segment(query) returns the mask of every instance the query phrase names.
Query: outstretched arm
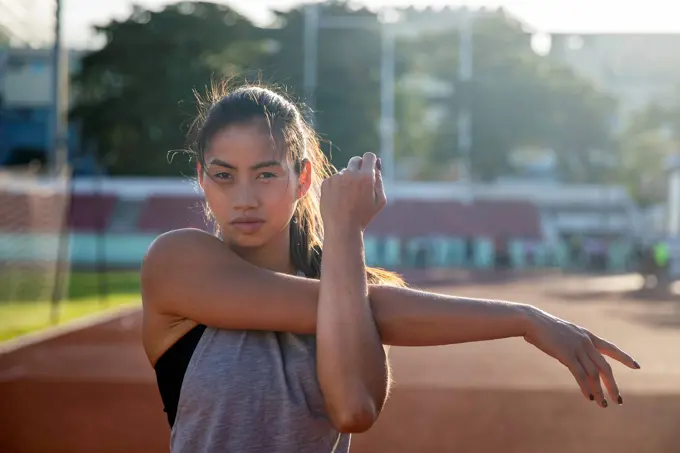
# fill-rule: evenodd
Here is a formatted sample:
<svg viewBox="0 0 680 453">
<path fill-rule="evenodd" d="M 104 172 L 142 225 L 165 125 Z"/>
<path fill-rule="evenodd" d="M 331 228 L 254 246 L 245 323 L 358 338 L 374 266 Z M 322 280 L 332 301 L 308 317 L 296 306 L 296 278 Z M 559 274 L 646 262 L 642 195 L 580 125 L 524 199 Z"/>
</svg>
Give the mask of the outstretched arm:
<svg viewBox="0 0 680 453">
<path fill-rule="evenodd" d="M 273 272 L 254 266 L 241 259 L 225 244 L 208 233 L 186 229 L 163 234 L 153 243 L 146 255 L 141 271 L 143 304 L 146 313 L 193 321 L 218 328 L 282 331 L 309 334 L 316 332 L 317 312 L 320 281 Z M 598 384 L 589 385 L 589 378 L 595 373 L 602 377 L 615 399 L 619 394 L 610 369 L 601 354 L 608 355 L 632 368 L 640 368 L 630 356 L 586 330 L 525 304 L 451 297 L 409 289 L 384 286 L 369 286 L 369 295 L 373 313 L 383 344 L 409 346 L 441 345 L 521 336 L 567 366 L 575 376 L 585 396 L 602 394 Z"/>
<path fill-rule="evenodd" d="M 163 234 L 152 245 L 147 253 L 142 268 L 142 294 L 145 307 L 157 313 L 174 316 L 219 328 L 282 331 L 303 334 L 316 334 L 320 281 L 270 271 L 253 265 L 241 259 L 226 245 L 208 233 L 186 229 Z M 431 346 L 480 341 L 525 335 L 534 309 L 530 306 L 517 303 L 453 297 L 413 289 L 369 284 L 369 296 L 372 310 L 383 344 L 399 346 Z"/>
</svg>

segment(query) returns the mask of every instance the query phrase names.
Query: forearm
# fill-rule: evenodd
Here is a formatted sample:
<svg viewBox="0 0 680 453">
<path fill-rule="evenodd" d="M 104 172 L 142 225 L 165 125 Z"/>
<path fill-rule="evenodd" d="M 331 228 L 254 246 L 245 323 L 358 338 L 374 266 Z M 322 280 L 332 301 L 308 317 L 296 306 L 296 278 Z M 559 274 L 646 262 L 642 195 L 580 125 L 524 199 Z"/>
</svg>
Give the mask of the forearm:
<svg viewBox="0 0 680 453">
<path fill-rule="evenodd" d="M 489 340 L 523 335 L 532 306 L 501 301 L 463 298 L 404 288 L 382 285 L 369 285 L 370 306 L 383 344 L 397 346 L 432 346 Z M 251 272 L 227 272 L 233 279 L 233 283 L 225 282 L 225 289 L 211 297 L 223 302 L 226 294 L 239 305 L 253 311 L 252 319 L 265 308 L 260 306 L 261 301 L 275 300 L 279 303 L 266 307 L 271 316 L 271 322 L 260 327 L 248 327 L 246 323 L 235 324 L 232 315 L 225 319 L 225 323 L 217 324 L 217 308 L 214 315 L 196 321 L 222 328 L 277 330 L 305 334 L 315 334 L 317 330 L 317 317 L 320 287 L 321 283 L 317 280 L 284 275 L 261 269 L 253 269 L 252 274 L 259 274 L 260 278 L 253 278 Z M 215 271 L 215 276 L 201 285 L 195 285 L 197 293 L 203 290 L 222 273 Z"/>
<path fill-rule="evenodd" d="M 326 229 L 317 312 L 317 369 L 320 386 L 334 423 L 343 430 L 362 431 L 368 428 L 375 420 L 384 400 L 387 390 L 387 360 L 373 316 L 368 295 L 368 288 L 363 253 L 363 240 L 360 228 L 343 228 L 334 226 Z"/>
<path fill-rule="evenodd" d="M 529 305 L 501 301 L 463 298 L 435 294 L 406 288 L 398 288 L 377 285 L 369 287 L 369 295 L 373 312 L 383 344 L 399 346 L 431 346 L 481 341 L 521 336 L 525 334 L 532 309 Z"/>
</svg>

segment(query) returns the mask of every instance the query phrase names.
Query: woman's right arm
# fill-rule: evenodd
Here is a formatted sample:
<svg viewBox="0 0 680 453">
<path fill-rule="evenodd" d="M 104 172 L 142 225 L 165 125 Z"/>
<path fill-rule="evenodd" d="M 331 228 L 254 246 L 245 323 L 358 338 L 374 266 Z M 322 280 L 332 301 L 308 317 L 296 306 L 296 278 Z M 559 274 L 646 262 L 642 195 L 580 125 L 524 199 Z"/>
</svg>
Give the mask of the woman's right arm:
<svg viewBox="0 0 680 453">
<path fill-rule="evenodd" d="M 210 234 L 197 230 L 177 230 L 160 236 L 151 246 L 142 265 L 142 299 L 147 312 L 184 319 L 222 329 L 284 331 L 303 334 L 315 333 L 320 281 L 282 274 L 257 267 L 241 259 L 225 244 Z M 372 285 L 369 289 L 371 307 L 383 344 L 402 346 L 423 346 L 442 345 L 522 336 L 541 350 L 557 359 L 571 370 L 587 397 L 599 389 L 587 384 L 593 373 L 600 372 L 611 392 L 618 392 L 610 369 L 600 353 L 606 354 L 632 368 L 639 367 L 629 355 L 586 330 L 525 304 L 444 296 L 411 289 Z"/>
<path fill-rule="evenodd" d="M 144 260 L 141 273 L 142 297 L 145 308 L 157 313 L 224 329 L 283 331 L 301 334 L 316 333 L 317 309 L 321 281 L 270 271 L 253 265 L 241 259 L 225 244 L 213 236 L 198 230 L 185 229 L 173 231 L 162 235 L 152 244 Z M 408 289 L 373 285 L 369 289 L 372 310 L 381 332 L 383 344 L 407 346 L 428 346 L 524 335 L 525 305 L 501 302 L 460 299 Z M 488 327 L 485 332 L 473 333 L 468 320 L 456 321 L 456 317 L 470 317 L 473 313 L 461 308 L 465 305 L 484 316 Z"/>
</svg>

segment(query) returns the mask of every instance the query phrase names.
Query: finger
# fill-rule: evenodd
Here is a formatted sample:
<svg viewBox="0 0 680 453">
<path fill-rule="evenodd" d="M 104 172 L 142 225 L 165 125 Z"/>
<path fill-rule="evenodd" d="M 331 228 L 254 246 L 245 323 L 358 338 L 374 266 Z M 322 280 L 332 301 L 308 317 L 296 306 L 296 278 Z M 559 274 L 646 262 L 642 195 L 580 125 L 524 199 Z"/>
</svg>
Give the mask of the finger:
<svg viewBox="0 0 680 453">
<path fill-rule="evenodd" d="M 586 374 L 591 393 L 599 406 L 605 408 L 609 405 L 604 395 L 601 384 L 599 370 L 585 352 L 582 351 L 578 353 L 577 358 L 584 370 Z"/>
<path fill-rule="evenodd" d="M 377 160 L 377 156 L 374 153 L 368 152 L 363 155 L 362 161 L 362 165 L 361 170 L 368 173 L 373 173 L 375 170 Z"/>
<path fill-rule="evenodd" d="M 362 157 L 358 156 L 353 156 L 349 161 L 347 165 L 347 170 L 352 171 L 358 171 L 361 169 L 362 165 Z"/>
<path fill-rule="evenodd" d="M 570 371 L 576 380 L 585 398 L 589 400 L 593 400 L 592 393 L 587 377 L 586 373 L 579 361 L 578 361 L 575 356 L 567 367 Z"/>
<path fill-rule="evenodd" d="M 594 348 L 590 348 L 586 353 L 598 370 L 612 401 L 617 401 L 618 404 L 624 404 L 617 384 L 614 377 L 611 367 L 600 353 Z"/>
<path fill-rule="evenodd" d="M 640 365 L 629 355 L 612 343 L 598 337 L 592 333 L 588 332 L 590 339 L 597 350 L 601 353 L 608 356 L 633 369 L 640 369 Z"/>
<path fill-rule="evenodd" d="M 376 203 L 380 206 L 384 206 L 387 203 L 382 176 L 382 172 L 380 170 L 380 158 L 376 162 L 376 167 L 377 169 L 375 178 L 374 191 Z"/>
</svg>

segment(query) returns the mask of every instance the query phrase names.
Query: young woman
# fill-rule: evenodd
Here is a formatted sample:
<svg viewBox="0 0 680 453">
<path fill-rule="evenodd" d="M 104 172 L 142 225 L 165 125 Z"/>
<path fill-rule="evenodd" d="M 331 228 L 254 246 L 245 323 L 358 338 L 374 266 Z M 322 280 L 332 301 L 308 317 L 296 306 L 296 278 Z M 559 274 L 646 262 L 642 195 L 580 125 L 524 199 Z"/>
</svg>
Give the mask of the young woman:
<svg viewBox="0 0 680 453">
<path fill-rule="evenodd" d="M 216 236 L 194 229 L 175 230 L 159 237 L 148 250 L 141 273 L 144 314 L 144 347 L 155 372 L 171 430 L 171 452 L 348 452 L 351 434 L 368 430 L 379 417 L 391 385 L 386 345 L 415 346 L 443 345 L 520 336 L 571 370 L 585 397 L 607 407 L 600 381 L 614 400 L 623 403 L 605 354 L 632 368 L 640 368 L 630 356 L 589 331 L 526 304 L 452 297 L 407 289 L 397 275 L 365 267 L 363 254 L 362 231 L 385 203 L 379 161 L 371 152 L 351 159 L 346 169 L 332 175 L 315 135 L 294 104 L 269 89 L 247 86 L 216 97 L 200 122 L 195 143 L 198 177 L 209 212 L 218 228 Z"/>
</svg>

